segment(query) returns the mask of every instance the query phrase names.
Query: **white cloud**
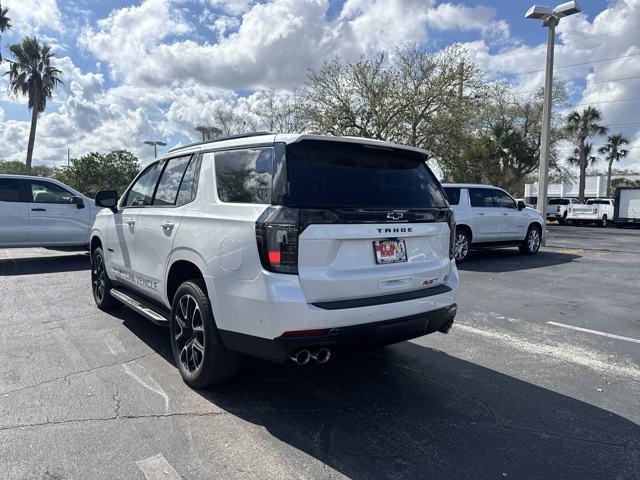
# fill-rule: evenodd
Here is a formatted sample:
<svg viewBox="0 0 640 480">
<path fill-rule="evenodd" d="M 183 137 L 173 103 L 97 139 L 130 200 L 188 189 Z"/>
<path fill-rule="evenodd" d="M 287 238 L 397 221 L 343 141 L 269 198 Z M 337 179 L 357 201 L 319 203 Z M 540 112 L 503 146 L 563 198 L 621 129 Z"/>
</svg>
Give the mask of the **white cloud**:
<svg viewBox="0 0 640 480">
<path fill-rule="evenodd" d="M 85 28 L 78 39 L 78 43 L 94 54 L 97 59 L 109 62 L 114 78 L 127 78 L 134 72 L 139 70 L 145 60 L 157 46 L 161 40 L 173 35 L 182 35 L 190 31 L 190 26 L 182 19 L 177 11 L 170 8 L 169 0 L 145 0 L 141 5 L 128 7 L 113 11 L 108 17 L 97 22 L 98 27 L 97 31 L 90 28 Z M 152 77 L 154 72 L 146 72 L 145 76 Z"/>
<path fill-rule="evenodd" d="M 363 52 L 374 50 L 388 50 L 397 45 L 407 42 L 421 42 L 427 39 L 426 25 L 428 17 L 428 13 L 434 2 L 433 0 L 347 0 L 344 5 L 339 18 L 349 26 L 353 33 L 353 39 Z"/>
<path fill-rule="evenodd" d="M 11 19 L 11 23 L 14 30 L 21 32 L 21 35 L 36 33 L 45 30 L 51 30 L 61 32 L 64 30 L 60 12 L 56 0 L 2 0 L 2 6 L 9 9 L 8 15 Z"/>
<path fill-rule="evenodd" d="M 208 0 L 208 3 L 211 5 L 219 8 L 226 13 L 230 15 L 237 16 L 246 13 L 251 7 L 253 2 L 250 0 Z"/>
<path fill-rule="evenodd" d="M 486 35 L 499 38 L 503 40 L 509 38 L 509 26 L 505 21 L 496 19 L 496 11 L 494 8 L 481 5 L 473 7 L 469 7 L 462 5 L 447 3 L 442 3 L 435 8 L 426 10 L 426 17 L 429 24 L 432 28 L 440 30 L 460 30 L 467 31 L 474 30 L 479 31 Z"/>
</svg>

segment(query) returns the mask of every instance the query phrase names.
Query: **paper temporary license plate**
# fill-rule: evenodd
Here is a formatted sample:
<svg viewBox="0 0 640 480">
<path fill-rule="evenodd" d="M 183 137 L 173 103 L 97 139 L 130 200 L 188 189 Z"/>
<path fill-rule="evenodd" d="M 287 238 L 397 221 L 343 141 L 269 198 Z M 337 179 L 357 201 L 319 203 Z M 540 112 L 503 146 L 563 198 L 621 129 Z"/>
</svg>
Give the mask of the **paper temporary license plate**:
<svg viewBox="0 0 640 480">
<path fill-rule="evenodd" d="M 373 245 L 377 263 L 380 264 L 407 262 L 407 256 L 405 244 L 403 239 L 394 240 L 388 239 L 390 240 L 377 240 L 373 242 Z"/>
</svg>

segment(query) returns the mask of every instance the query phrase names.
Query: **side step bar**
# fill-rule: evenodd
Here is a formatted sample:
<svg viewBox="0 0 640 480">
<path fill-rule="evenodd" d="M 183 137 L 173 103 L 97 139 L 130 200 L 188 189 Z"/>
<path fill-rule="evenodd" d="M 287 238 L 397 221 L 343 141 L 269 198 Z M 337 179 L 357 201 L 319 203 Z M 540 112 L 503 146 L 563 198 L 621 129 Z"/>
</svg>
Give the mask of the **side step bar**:
<svg viewBox="0 0 640 480">
<path fill-rule="evenodd" d="M 160 312 L 147 303 L 133 295 L 114 288 L 112 288 L 110 292 L 111 296 L 137 312 L 155 324 L 162 326 L 168 326 L 169 323 L 166 314 Z"/>
</svg>

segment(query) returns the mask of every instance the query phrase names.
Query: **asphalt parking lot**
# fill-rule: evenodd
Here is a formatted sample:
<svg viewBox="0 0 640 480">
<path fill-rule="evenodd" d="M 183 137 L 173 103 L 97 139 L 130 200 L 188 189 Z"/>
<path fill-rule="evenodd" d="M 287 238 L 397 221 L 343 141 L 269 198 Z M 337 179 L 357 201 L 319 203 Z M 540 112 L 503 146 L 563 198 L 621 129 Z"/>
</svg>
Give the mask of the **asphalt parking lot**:
<svg viewBox="0 0 640 480">
<path fill-rule="evenodd" d="M 281 366 L 248 359 L 233 384 L 197 392 L 185 386 L 171 360 L 167 331 L 123 308 L 110 315 L 97 310 L 91 296 L 88 255 L 33 249 L 0 251 L 0 479 L 236 479 L 351 478 L 638 479 L 640 467 L 640 230 L 550 226 L 548 245 L 535 257 L 520 256 L 516 249 L 478 253 L 460 268 L 459 314 L 449 335 L 436 334 L 374 352 L 340 358 L 325 366 Z"/>
</svg>

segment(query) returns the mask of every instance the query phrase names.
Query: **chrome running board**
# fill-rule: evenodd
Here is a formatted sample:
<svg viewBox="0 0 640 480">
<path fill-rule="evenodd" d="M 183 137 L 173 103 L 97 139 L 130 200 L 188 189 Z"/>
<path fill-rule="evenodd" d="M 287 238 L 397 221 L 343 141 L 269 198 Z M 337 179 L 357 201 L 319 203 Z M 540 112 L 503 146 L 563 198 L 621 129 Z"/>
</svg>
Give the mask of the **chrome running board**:
<svg viewBox="0 0 640 480">
<path fill-rule="evenodd" d="M 117 289 L 112 288 L 110 292 L 111 296 L 137 312 L 155 324 L 163 326 L 168 326 L 168 318 L 164 315 L 131 295 Z"/>
</svg>

